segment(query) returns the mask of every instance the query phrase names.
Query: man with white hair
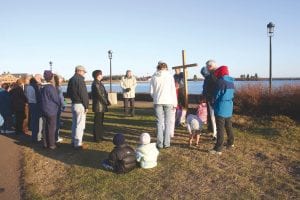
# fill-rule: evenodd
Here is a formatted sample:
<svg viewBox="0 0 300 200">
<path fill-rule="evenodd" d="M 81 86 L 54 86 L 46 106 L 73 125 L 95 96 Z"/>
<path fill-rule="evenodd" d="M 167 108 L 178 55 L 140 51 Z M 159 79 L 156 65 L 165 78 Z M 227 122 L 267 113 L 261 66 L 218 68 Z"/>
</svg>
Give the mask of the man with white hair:
<svg viewBox="0 0 300 200">
<path fill-rule="evenodd" d="M 212 104 L 213 104 L 213 100 L 216 84 L 217 79 L 216 78 L 214 75 L 214 71 L 218 68 L 217 67 L 216 61 L 212 60 L 208 60 L 206 63 L 206 66 L 201 69 L 201 73 L 205 79 L 204 82 L 203 86 L 203 90 L 202 94 L 206 99 L 208 107 L 208 127 L 209 131 L 213 132 L 213 140 L 216 140 L 217 138 L 216 122 L 215 118 L 214 111 Z"/>
</svg>

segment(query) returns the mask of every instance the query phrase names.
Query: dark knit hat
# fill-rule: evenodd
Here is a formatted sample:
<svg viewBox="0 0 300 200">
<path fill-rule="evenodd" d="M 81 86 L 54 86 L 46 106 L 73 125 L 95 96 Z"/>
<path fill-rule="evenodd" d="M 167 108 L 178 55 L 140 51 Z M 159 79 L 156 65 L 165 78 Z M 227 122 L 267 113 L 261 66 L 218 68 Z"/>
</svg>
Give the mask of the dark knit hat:
<svg viewBox="0 0 300 200">
<path fill-rule="evenodd" d="M 113 144 L 117 146 L 119 146 L 125 143 L 125 139 L 123 134 L 119 133 L 115 135 L 113 139 Z"/>
<path fill-rule="evenodd" d="M 206 77 L 210 75 L 210 73 L 206 66 L 205 66 L 201 68 L 201 71 L 200 71 L 203 77 Z"/>
<path fill-rule="evenodd" d="M 44 78 L 47 82 L 51 80 L 53 78 L 53 74 L 51 70 L 44 70 Z"/>
</svg>

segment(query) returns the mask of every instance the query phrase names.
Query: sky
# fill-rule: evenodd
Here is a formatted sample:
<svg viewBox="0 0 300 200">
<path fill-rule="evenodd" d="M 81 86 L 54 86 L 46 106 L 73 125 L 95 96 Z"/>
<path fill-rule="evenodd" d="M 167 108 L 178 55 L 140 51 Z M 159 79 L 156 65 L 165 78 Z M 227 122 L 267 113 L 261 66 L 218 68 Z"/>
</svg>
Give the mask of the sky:
<svg viewBox="0 0 300 200">
<path fill-rule="evenodd" d="M 267 24 L 272 21 L 275 25 L 274 34 L 272 38 L 272 63 L 273 77 L 300 77 L 300 41 L 299 37 L 300 27 L 300 1 L 295 0 L 134 0 L 9 0 L 0 0 L 0 72 L 42 74 L 45 69 L 49 69 L 49 61 L 53 61 L 53 71 L 69 79 L 74 73 L 75 65 L 84 65 L 87 70 L 86 79 L 92 79 L 92 70 L 101 69 L 104 75 L 109 75 L 110 69 L 107 50 L 113 50 L 112 65 L 112 75 L 123 75 L 127 69 L 131 69 L 136 76 L 151 76 L 155 71 L 158 61 L 165 61 L 169 67 L 182 65 L 181 51 L 186 50 L 186 64 L 198 63 L 198 67 L 188 69 L 189 78 L 196 74 L 200 78 L 200 70 L 208 59 L 214 59 L 219 66 L 228 65 L 231 76 L 238 77 L 242 74 L 248 74 L 253 75 L 257 73 L 259 77 L 269 77 L 269 38 L 267 34 Z"/>
</svg>

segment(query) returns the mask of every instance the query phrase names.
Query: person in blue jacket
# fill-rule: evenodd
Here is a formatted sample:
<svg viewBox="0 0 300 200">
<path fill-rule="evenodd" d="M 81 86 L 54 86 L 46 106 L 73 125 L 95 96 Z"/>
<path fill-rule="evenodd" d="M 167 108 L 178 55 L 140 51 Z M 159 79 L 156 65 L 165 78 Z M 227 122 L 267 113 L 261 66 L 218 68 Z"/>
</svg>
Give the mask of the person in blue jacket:
<svg viewBox="0 0 300 200">
<path fill-rule="evenodd" d="M 217 79 L 217 81 L 213 103 L 214 105 L 214 113 L 216 118 L 217 134 L 217 141 L 214 147 L 210 152 L 212 154 L 222 154 L 222 150 L 224 137 L 224 132 L 226 129 L 227 137 L 227 148 L 231 148 L 234 147 L 234 138 L 231 119 L 233 111 L 234 86 L 234 79 L 229 76 L 229 71 L 227 66 L 220 66 L 214 73 Z"/>
<path fill-rule="evenodd" d="M 44 79 L 46 80 L 47 84 L 42 88 L 41 93 L 42 113 L 44 120 L 44 125 L 45 129 L 43 137 L 44 146 L 45 148 L 54 149 L 56 148 L 55 139 L 55 135 L 57 120 L 57 115 L 59 108 L 60 110 L 61 105 L 57 90 L 54 85 L 54 74 L 49 70 L 45 70 L 44 73 Z"/>
</svg>

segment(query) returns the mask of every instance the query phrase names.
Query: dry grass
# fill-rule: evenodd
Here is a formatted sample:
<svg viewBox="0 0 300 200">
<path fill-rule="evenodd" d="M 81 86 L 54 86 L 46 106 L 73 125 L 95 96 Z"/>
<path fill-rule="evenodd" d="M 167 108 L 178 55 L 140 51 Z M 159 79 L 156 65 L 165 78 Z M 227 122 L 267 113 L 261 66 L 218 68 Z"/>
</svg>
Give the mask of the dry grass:
<svg viewBox="0 0 300 200">
<path fill-rule="evenodd" d="M 45 150 L 38 146 L 33 146 L 26 142 L 21 142 L 24 146 L 24 175 L 26 195 L 24 199 L 300 199 L 300 168 L 299 153 L 300 127 L 292 120 L 285 116 L 259 118 L 255 118 L 238 115 L 234 115 L 234 130 L 236 138 L 235 148 L 231 150 L 225 150 L 222 156 L 210 155 L 206 152 L 214 145 L 208 136 L 202 136 L 200 148 L 187 148 L 188 140 L 186 130 L 182 128 L 176 130 L 176 136 L 172 141 L 172 148 L 160 151 L 158 166 L 154 169 L 146 170 L 139 168 L 125 175 L 117 175 L 102 169 L 100 163 L 107 155 L 113 147 L 111 139 L 115 133 L 120 132 L 124 133 L 129 144 L 136 146 L 140 133 L 149 132 L 154 139 L 155 125 L 152 108 L 142 105 L 138 105 L 137 114 L 134 118 L 124 118 L 121 107 L 112 107 L 106 115 L 105 121 L 107 141 L 97 144 L 92 142 L 92 113 L 88 114 L 87 131 L 83 139 L 91 146 L 88 150 L 78 151 L 72 149 L 70 143 L 70 117 L 67 113 L 63 118 L 65 123 L 62 132 L 64 142 L 57 150 L 51 151 Z"/>
<path fill-rule="evenodd" d="M 247 114 L 252 116 L 254 115 L 258 116 L 265 115 L 286 115 L 291 117 L 295 119 L 300 119 L 300 85 L 286 85 L 273 89 L 271 94 L 269 94 L 268 88 L 262 85 L 251 85 L 249 84 L 237 90 L 235 100 L 235 112 L 242 114 Z"/>
</svg>

